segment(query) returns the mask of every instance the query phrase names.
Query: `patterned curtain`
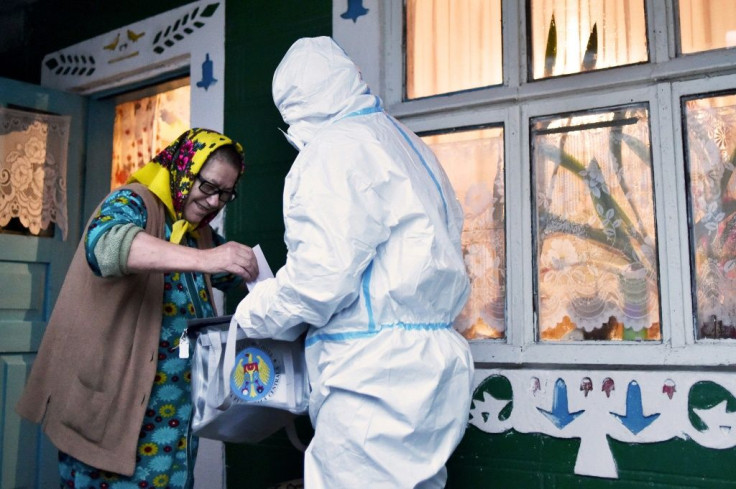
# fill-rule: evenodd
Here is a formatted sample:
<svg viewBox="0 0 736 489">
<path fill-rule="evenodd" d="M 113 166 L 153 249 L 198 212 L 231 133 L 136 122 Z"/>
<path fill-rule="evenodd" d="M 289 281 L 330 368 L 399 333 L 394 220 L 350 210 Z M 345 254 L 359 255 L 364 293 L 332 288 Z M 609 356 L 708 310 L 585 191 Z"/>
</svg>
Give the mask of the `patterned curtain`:
<svg viewBox="0 0 736 489">
<path fill-rule="evenodd" d="M 699 338 L 736 338 L 736 178 L 734 174 L 736 158 L 736 95 L 730 94 L 716 97 L 706 97 L 685 101 L 688 174 L 690 196 L 691 234 L 696 286 L 698 328 Z"/>
<path fill-rule="evenodd" d="M 468 339 L 501 338 L 505 336 L 506 262 L 505 253 L 505 218 L 503 128 L 488 128 L 422 137 L 435 153 L 449 177 L 463 208 L 465 217 L 462 238 L 463 253 L 471 284 L 470 296 L 463 310 L 453 326 Z"/>
<path fill-rule="evenodd" d="M 172 141 L 189 128 L 190 114 L 190 91 L 189 84 L 179 88 L 117 105 L 113 133 L 113 149 L 111 179 L 111 189 L 124 185 L 130 175 L 150 161 L 153 156 L 162 150 Z"/>
<path fill-rule="evenodd" d="M 656 340 L 660 339 L 658 273 L 648 114 L 646 108 L 633 106 L 624 109 L 537 121 L 532 128 L 533 162 L 536 184 L 538 297 L 540 336 L 543 340 L 618 340 L 623 339 Z"/>
<path fill-rule="evenodd" d="M 66 182 L 67 152 L 71 117 L 33 113 L 0 107 L 0 227 L 6 227 L 11 219 L 15 218 L 34 235 L 38 235 L 53 222 L 62 230 L 63 240 L 68 236 Z"/>
</svg>

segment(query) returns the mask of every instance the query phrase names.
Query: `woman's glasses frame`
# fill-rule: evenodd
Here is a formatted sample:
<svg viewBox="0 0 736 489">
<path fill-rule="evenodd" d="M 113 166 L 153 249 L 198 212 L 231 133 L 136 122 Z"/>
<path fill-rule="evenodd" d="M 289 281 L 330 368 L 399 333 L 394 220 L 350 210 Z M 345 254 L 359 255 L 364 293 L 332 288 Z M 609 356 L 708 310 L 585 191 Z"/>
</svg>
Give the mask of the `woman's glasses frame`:
<svg viewBox="0 0 736 489">
<path fill-rule="evenodd" d="M 228 190 L 219 188 L 218 186 L 213 183 L 206 180 L 200 176 L 197 176 L 197 179 L 201 182 L 198 187 L 201 192 L 209 196 L 213 195 L 218 194 L 218 198 L 221 202 L 226 203 L 233 201 L 237 196 L 237 192 L 233 189 Z"/>
</svg>

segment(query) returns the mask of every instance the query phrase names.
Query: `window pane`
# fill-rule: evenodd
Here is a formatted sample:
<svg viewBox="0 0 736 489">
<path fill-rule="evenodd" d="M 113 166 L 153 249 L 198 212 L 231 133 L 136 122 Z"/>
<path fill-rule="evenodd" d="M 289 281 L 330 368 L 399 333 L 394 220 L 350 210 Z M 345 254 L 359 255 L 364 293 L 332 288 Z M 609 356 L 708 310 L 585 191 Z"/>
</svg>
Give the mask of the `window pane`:
<svg viewBox="0 0 736 489">
<path fill-rule="evenodd" d="M 736 45 L 736 3 L 732 0 L 679 0 L 679 16 L 681 52 L 684 54 L 721 48 L 732 47 Z"/>
<path fill-rule="evenodd" d="M 147 163 L 170 143 L 190 127 L 190 87 L 187 79 L 183 86 L 116 105 L 113 133 L 113 148 L 111 178 L 111 189 L 124 185 L 130 175 Z"/>
<path fill-rule="evenodd" d="M 644 0 L 531 0 L 532 78 L 538 79 L 648 61 Z"/>
<path fill-rule="evenodd" d="M 410 99 L 498 84 L 502 84 L 502 63 L 501 0 L 407 0 L 406 7 L 406 95 Z"/>
<path fill-rule="evenodd" d="M 691 237 L 693 254 L 697 327 L 698 338 L 736 338 L 736 179 L 734 175 L 734 164 L 736 157 L 736 95 L 724 95 L 687 100 L 684 105 L 685 118 L 686 156 L 688 170 Z"/>
<path fill-rule="evenodd" d="M 462 244 L 465 261 L 471 280 L 471 291 L 469 300 L 454 326 L 468 339 L 495 338 L 505 338 L 505 278 L 506 272 L 503 132 L 503 128 L 488 128 L 423 137 L 424 141 L 431 147 L 442 164 L 452 183 L 465 214 L 465 219 L 462 237 Z"/>
<path fill-rule="evenodd" d="M 542 341 L 597 340 L 660 340 L 658 273 L 648 113 L 646 107 L 634 106 L 602 112 L 573 114 L 562 117 L 539 118 L 531 121 L 532 159 L 536 200 L 536 279 L 539 337 Z"/>
</svg>

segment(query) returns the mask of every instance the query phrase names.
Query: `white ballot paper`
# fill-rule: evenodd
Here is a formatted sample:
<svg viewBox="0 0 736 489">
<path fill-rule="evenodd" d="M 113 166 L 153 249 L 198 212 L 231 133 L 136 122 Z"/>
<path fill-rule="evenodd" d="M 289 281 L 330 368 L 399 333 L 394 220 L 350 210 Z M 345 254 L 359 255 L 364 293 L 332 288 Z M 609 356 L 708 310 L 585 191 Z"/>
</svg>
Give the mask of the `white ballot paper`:
<svg viewBox="0 0 736 489">
<path fill-rule="evenodd" d="M 255 280 L 245 283 L 250 292 L 257 283 L 268 278 L 273 278 L 274 276 L 267 262 L 265 257 L 259 244 L 252 248 L 253 251 L 256 257 L 259 270 L 259 273 Z"/>
</svg>

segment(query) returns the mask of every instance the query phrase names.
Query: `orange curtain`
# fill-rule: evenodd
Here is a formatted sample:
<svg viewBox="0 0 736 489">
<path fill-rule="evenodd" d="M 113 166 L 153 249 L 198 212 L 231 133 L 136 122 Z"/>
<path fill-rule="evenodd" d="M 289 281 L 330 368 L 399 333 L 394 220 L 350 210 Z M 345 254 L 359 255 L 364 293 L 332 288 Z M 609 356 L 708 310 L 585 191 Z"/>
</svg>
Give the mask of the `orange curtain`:
<svg viewBox="0 0 736 489">
<path fill-rule="evenodd" d="M 407 65 L 406 82 L 408 98 L 416 98 L 498 84 L 502 84 L 502 62 L 501 7 L 500 0 L 408 0 L 406 9 L 407 53 Z"/>
<path fill-rule="evenodd" d="M 113 149 L 111 179 L 111 190 L 125 184 L 130 175 L 151 160 L 153 156 L 162 150 L 172 141 L 189 128 L 190 114 L 190 87 L 186 86 L 117 105 L 113 133 Z"/>
</svg>

